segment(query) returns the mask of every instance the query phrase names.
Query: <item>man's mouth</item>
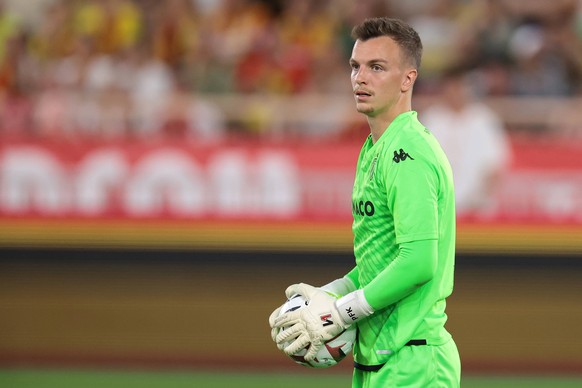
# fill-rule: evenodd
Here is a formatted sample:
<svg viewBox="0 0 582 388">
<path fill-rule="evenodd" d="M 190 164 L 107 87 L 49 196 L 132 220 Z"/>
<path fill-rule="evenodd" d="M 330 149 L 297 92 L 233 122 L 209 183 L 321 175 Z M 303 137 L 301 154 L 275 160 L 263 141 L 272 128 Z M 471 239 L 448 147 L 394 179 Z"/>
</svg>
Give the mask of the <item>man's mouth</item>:
<svg viewBox="0 0 582 388">
<path fill-rule="evenodd" d="M 356 90 L 354 93 L 357 99 L 363 99 L 371 96 L 371 93 L 364 90 Z"/>
</svg>

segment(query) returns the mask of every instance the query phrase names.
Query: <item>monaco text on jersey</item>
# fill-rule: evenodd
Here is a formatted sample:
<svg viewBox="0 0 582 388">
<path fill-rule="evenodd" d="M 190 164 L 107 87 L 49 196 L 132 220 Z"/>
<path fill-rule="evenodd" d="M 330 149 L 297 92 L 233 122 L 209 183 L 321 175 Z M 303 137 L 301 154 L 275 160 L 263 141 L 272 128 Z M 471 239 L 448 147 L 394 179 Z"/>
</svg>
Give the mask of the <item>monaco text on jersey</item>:
<svg viewBox="0 0 582 388">
<path fill-rule="evenodd" d="M 356 201 L 352 201 L 352 212 L 354 216 L 373 216 L 375 212 L 375 209 L 374 204 L 370 201 L 359 200 L 361 201 L 354 200 Z"/>
</svg>

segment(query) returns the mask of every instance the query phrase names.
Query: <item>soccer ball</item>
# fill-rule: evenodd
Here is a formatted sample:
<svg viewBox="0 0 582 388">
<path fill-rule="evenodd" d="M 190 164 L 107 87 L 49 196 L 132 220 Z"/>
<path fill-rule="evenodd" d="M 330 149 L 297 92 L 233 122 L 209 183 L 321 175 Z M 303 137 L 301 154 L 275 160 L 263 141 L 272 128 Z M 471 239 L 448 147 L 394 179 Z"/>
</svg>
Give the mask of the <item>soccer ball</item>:
<svg viewBox="0 0 582 388">
<path fill-rule="evenodd" d="M 322 348 L 318 352 L 314 360 L 309 362 L 304 359 L 304 355 L 307 353 L 307 349 L 305 348 L 290 356 L 295 362 L 306 367 L 319 368 L 327 368 L 336 365 L 348 355 L 352 351 L 353 345 L 356 339 L 356 326 L 352 325 L 337 336 L 326 342 Z M 279 311 L 279 316 L 292 311 L 305 307 L 308 303 L 302 295 L 295 295 L 286 301 Z M 289 346 L 290 342 L 284 344 L 284 346 Z M 286 326 L 280 329 L 285 330 Z"/>
</svg>

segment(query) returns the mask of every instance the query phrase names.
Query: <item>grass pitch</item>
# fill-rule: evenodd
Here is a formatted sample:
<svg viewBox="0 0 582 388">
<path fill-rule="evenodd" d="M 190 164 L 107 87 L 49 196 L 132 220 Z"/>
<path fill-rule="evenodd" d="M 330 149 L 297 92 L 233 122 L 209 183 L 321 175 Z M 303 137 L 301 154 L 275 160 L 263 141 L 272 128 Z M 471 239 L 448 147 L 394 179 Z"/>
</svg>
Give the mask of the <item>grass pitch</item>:
<svg viewBox="0 0 582 388">
<path fill-rule="evenodd" d="M 135 371 L 74 370 L 6 369 L 0 371 L 0 387 L 7 388 L 157 388 L 191 388 L 195 387 L 206 388 L 320 388 L 324 386 L 331 386 L 339 388 L 350 388 L 350 376 L 346 374 L 335 375 L 323 374 L 319 376 L 311 374 L 272 373 L 216 372 L 206 372 L 186 371 L 182 372 L 154 371 L 139 372 Z M 577 378 L 569 377 L 468 376 L 463 378 L 462 384 L 463 388 L 483 388 L 487 387 L 506 388 L 573 388 L 582 386 L 582 377 Z"/>
</svg>

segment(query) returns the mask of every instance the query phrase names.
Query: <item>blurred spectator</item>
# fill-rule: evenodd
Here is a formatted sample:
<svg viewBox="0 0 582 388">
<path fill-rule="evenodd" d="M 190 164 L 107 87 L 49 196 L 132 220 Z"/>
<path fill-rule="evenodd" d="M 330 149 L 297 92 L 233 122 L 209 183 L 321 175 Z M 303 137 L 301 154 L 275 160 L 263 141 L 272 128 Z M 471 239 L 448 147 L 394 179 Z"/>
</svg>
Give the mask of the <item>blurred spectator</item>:
<svg viewBox="0 0 582 388">
<path fill-rule="evenodd" d="M 99 51 L 107 53 L 115 52 L 133 46 L 137 42 L 141 32 L 140 27 L 142 26 L 141 13 L 134 1 L 126 0 L 86 0 L 78 3 L 78 7 L 74 9 L 73 22 L 74 30 L 77 35 L 94 40 L 95 44 Z"/>
<path fill-rule="evenodd" d="M 559 0 L 550 4 L 546 2 L 535 2 L 525 11 L 524 22 L 514 32 L 510 41 L 510 51 L 516 63 L 513 69 L 514 92 L 519 95 L 554 96 L 568 96 L 578 92 L 582 81 L 582 45 L 580 37 L 576 35 L 576 18 L 578 5 L 575 0 Z"/>
<path fill-rule="evenodd" d="M 563 59 L 546 46 L 546 31 L 538 24 L 528 24 L 517 28 L 510 41 L 510 52 L 517 65 L 512 73 L 512 91 L 518 95 L 561 96 L 570 94 L 571 85 L 568 81 L 567 71 Z"/>
<path fill-rule="evenodd" d="M 456 203 L 459 215 L 484 212 L 494 205 L 495 189 L 501 175 L 508 164 L 510 156 L 510 149 L 503 125 L 497 115 L 485 105 L 473 100 L 467 77 L 468 73 L 462 68 L 453 68 L 445 73 L 441 82 L 441 94 L 438 102 L 421 113 L 422 120 L 439 141 L 448 157 L 452 167 L 455 181 Z"/>
<path fill-rule="evenodd" d="M 71 116 L 73 103 L 71 96 L 64 88 L 56 83 L 52 77 L 48 76 L 44 78 L 38 90 L 36 98 L 34 102 L 33 119 L 36 134 L 45 138 L 63 138 L 70 137 L 72 134 Z"/>
<path fill-rule="evenodd" d="M 311 81 L 312 70 L 318 66 L 313 64 L 317 61 L 328 59 L 329 48 L 336 44 L 335 33 L 338 28 L 339 20 L 332 11 L 333 4 L 329 0 L 316 2 L 305 0 L 297 0 L 285 8 L 277 25 L 279 32 L 280 40 L 278 44 L 280 55 L 279 59 L 282 70 L 282 74 L 288 86 L 283 90 L 292 93 L 302 92 Z"/>
<path fill-rule="evenodd" d="M 199 16 L 193 2 L 189 0 L 169 0 L 163 2 L 163 6 L 160 6 L 154 17 L 155 22 L 152 27 L 152 40 L 154 47 L 153 53 L 156 57 L 165 62 L 176 71 L 180 70 L 185 55 L 190 51 L 196 51 L 201 35 Z"/>
<path fill-rule="evenodd" d="M 14 135 L 18 136 L 31 134 L 29 132 L 32 127 L 32 103 L 25 88 L 21 85 L 17 83 L 13 83 L 12 85 L 0 94 L 0 135 Z"/>
<path fill-rule="evenodd" d="M 462 40 L 459 48 L 463 57 L 458 59 L 467 65 L 478 66 L 483 63 L 502 63 L 507 67 L 509 63 L 509 42 L 515 29 L 520 22 L 519 18 L 514 15 L 504 0 L 479 0 L 463 7 L 461 19 L 462 29 L 458 38 Z"/>
<path fill-rule="evenodd" d="M 5 8 L 4 2 L 0 0 L 0 62 L 4 62 L 7 52 L 7 46 L 11 40 L 19 34 L 20 30 L 20 23 L 17 16 Z"/>
<path fill-rule="evenodd" d="M 44 69 L 46 74 L 53 77 L 55 82 L 66 89 L 72 92 L 83 89 L 86 77 L 87 70 L 96 54 L 95 48 L 90 40 L 83 38 L 79 38 L 74 41 L 70 50 L 67 54 L 53 58 Z"/>
<path fill-rule="evenodd" d="M 162 131 L 164 135 L 173 138 L 196 140 L 194 141 L 205 143 L 223 140 L 226 134 L 226 121 L 224 116 L 220 109 L 211 102 L 199 97 L 194 97 L 183 87 L 178 83 L 168 99 L 167 109 L 162 113 Z"/>
<path fill-rule="evenodd" d="M 4 3 L 0 0 L 0 91 L 8 89 L 15 83 L 18 76 L 18 62 L 20 53 L 22 50 L 20 46 L 21 42 L 19 40 L 21 35 L 20 24 L 17 16 L 10 12 L 4 7 Z"/>
<path fill-rule="evenodd" d="M 129 54 L 132 66 L 129 83 L 129 99 L 131 106 L 131 114 L 133 119 L 132 128 L 138 137 L 145 138 L 155 135 L 159 135 L 163 124 L 163 113 L 167 106 L 169 99 L 174 87 L 174 74 L 168 64 L 153 56 L 151 52 L 151 46 L 141 45 L 131 50 Z"/>
<path fill-rule="evenodd" d="M 410 18 L 410 24 L 418 31 L 423 43 L 423 55 L 422 70 L 423 76 L 431 77 L 439 73 L 456 61 L 459 54 L 458 47 L 459 41 L 461 37 L 460 31 L 455 19 L 457 8 L 454 0 L 433 0 L 424 8 L 424 12 L 416 14 Z"/>
<path fill-rule="evenodd" d="M 73 9 L 70 2 L 63 0 L 55 0 L 47 5 L 40 19 L 40 23 L 35 29 L 31 31 L 30 45 L 29 50 L 42 62 L 50 60 L 58 60 L 69 55 L 76 49 L 77 39 L 71 21 L 73 14 Z"/>
<path fill-rule="evenodd" d="M 260 0 L 41 0 L 35 8 L 22 2 L 0 0 L 0 92 L 4 92 L 4 108 L 30 117 L 19 122 L 33 122 L 41 133 L 118 137 L 133 133 L 148 135 L 167 133 L 165 108 L 175 112 L 184 110 L 184 99 L 191 98 L 193 105 L 219 95 L 226 98 L 219 103 L 227 131 L 252 136 L 304 136 L 333 135 L 350 126 L 335 101 L 350 85 L 342 81 L 351 49 L 350 27 L 371 16 L 389 15 L 406 19 L 419 31 L 426 48 L 417 92 L 435 94 L 439 76 L 452 62 L 474 67 L 474 85 L 477 95 L 499 97 L 526 96 L 573 97 L 582 95 L 582 2 L 578 0 L 535 0 L 519 2 L 508 0 L 412 0 L 404 2 L 393 0 L 274 1 Z M 317 104 L 326 112 L 317 115 L 326 119 L 308 122 L 312 116 L 303 102 L 316 95 L 334 96 Z M 291 96 L 295 102 L 292 114 L 283 111 L 273 101 Z M 251 95 L 269 95 L 277 98 L 242 104 Z M 249 106 L 247 110 L 230 109 L 231 97 L 239 98 L 237 105 Z M 66 118 L 63 129 L 57 130 L 56 125 Z M 180 90 L 176 93 L 175 80 L 180 80 Z M 567 125 L 575 132 L 576 120 Z M 57 96 L 53 102 L 46 96 Z"/>
<path fill-rule="evenodd" d="M 126 51 L 109 54 L 99 54 L 91 57 L 84 70 L 81 95 L 76 102 L 77 106 L 75 120 L 79 131 L 89 135 L 95 135 L 107 138 L 118 138 L 128 133 L 130 109 L 128 94 L 130 90 L 132 79 L 135 73 L 135 69 L 128 59 Z"/>
<path fill-rule="evenodd" d="M 573 2 L 565 4 L 561 12 L 546 20 L 546 45 L 549 56 L 555 55 L 560 58 L 569 84 L 568 90 L 569 94 L 581 94 L 582 90 L 582 29 L 577 36 L 576 26 L 576 22 L 582 22 L 582 18 L 577 20 L 577 15 L 582 15 L 582 13 L 576 12 L 576 3 Z M 580 11 L 582 11 L 582 2 L 579 2 Z"/>
</svg>

